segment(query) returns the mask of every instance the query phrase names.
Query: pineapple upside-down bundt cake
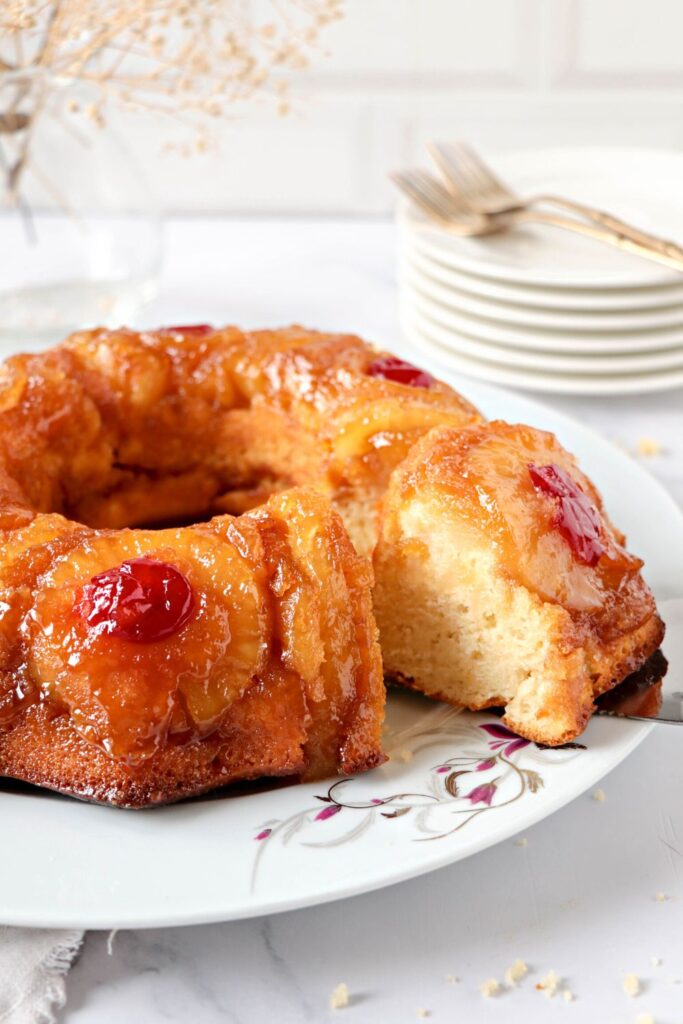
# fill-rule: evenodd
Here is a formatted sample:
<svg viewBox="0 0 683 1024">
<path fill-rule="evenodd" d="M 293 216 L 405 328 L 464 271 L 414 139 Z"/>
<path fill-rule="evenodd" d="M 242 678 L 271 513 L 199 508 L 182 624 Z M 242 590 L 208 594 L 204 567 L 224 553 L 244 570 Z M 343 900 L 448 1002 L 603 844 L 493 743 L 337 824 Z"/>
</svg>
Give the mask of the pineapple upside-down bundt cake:
<svg viewBox="0 0 683 1024">
<path fill-rule="evenodd" d="M 96 330 L 77 334 L 47 353 L 9 358 L 0 373 L 0 773 L 91 799 L 132 807 L 164 802 L 243 778 L 359 771 L 381 762 L 382 670 L 371 601 L 371 568 L 364 556 L 374 552 L 376 608 L 388 676 L 461 706 L 507 703 L 509 720 L 522 734 L 557 743 L 580 731 L 597 692 L 612 685 L 647 658 L 661 640 L 661 627 L 638 567 L 604 517 L 596 492 L 552 438 L 527 429 L 486 423 L 470 403 L 430 375 L 351 336 L 318 334 L 299 328 L 248 333 L 199 325 L 148 332 Z"/>
</svg>

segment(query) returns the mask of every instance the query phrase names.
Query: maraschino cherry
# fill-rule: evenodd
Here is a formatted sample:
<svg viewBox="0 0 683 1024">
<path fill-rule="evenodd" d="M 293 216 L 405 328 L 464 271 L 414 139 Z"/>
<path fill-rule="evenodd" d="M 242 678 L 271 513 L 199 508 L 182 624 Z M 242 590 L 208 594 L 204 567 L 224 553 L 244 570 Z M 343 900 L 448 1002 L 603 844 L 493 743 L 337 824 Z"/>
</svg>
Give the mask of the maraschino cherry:
<svg viewBox="0 0 683 1024">
<path fill-rule="evenodd" d="M 147 557 L 141 557 L 125 561 L 118 566 L 94 576 L 83 588 L 77 609 L 91 630 L 138 643 L 152 643 L 165 638 L 180 630 L 190 617 L 194 607 L 194 594 L 190 583 L 183 573 L 170 564 Z"/>
<path fill-rule="evenodd" d="M 184 335 L 197 336 L 203 336 L 214 332 L 214 326 L 207 324 L 193 324 L 189 325 L 175 325 L 162 328 L 162 332 L 167 333 L 176 333 Z"/>
<path fill-rule="evenodd" d="M 377 359 L 367 368 L 367 373 L 372 376 L 379 377 L 412 387 L 431 388 L 435 379 L 429 374 L 405 360 L 392 356 L 385 356 Z"/>
<path fill-rule="evenodd" d="M 553 522 L 572 549 L 578 561 L 591 567 L 595 566 L 606 549 L 601 540 L 603 526 L 600 514 L 586 494 L 563 468 L 555 464 L 541 466 L 529 463 L 528 470 L 533 483 L 537 490 L 558 500 L 558 505 Z"/>
</svg>

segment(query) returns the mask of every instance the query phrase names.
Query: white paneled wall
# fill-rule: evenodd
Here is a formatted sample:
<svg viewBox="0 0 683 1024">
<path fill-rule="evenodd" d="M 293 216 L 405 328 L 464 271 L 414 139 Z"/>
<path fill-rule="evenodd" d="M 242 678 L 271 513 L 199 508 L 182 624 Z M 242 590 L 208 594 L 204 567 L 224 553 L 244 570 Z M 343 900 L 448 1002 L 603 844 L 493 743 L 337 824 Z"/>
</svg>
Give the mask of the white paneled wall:
<svg viewBox="0 0 683 1024">
<path fill-rule="evenodd" d="M 347 17 L 324 34 L 325 55 L 294 83 L 297 97 L 292 115 L 281 120 L 262 106 L 220 130 L 220 153 L 190 159 L 161 155 L 162 129 L 132 116 L 118 122 L 147 165 L 163 202 L 171 209 L 209 211 L 383 213 L 392 208 L 393 192 L 386 175 L 390 169 L 419 161 L 423 143 L 429 138 L 463 137 L 487 151 L 559 143 L 620 143 L 683 147 L 683 0 L 347 0 Z"/>
</svg>

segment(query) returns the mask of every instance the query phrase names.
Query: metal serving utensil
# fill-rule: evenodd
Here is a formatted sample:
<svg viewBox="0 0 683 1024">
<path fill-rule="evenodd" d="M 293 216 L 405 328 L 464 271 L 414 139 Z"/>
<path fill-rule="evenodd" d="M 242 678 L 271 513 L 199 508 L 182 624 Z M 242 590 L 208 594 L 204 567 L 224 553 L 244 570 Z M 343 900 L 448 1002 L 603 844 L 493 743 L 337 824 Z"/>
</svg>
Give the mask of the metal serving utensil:
<svg viewBox="0 0 683 1024">
<path fill-rule="evenodd" d="M 639 672 L 635 673 L 618 686 L 598 699 L 596 713 L 600 715 L 671 724 L 683 724 L 683 598 L 660 602 L 659 609 L 667 628 L 666 646 L 667 656 L 658 651 Z"/>
</svg>

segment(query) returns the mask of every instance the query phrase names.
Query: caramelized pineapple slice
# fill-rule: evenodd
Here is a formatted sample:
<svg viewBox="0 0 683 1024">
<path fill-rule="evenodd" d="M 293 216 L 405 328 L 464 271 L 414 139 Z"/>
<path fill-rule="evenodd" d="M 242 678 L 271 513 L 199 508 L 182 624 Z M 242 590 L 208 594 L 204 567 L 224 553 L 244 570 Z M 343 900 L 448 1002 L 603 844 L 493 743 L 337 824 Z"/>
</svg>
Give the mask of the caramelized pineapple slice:
<svg viewBox="0 0 683 1024">
<path fill-rule="evenodd" d="M 339 518 L 323 497 L 309 489 L 294 489 L 272 497 L 266 507 L 275 527 L 270 529 L 268 547 L 280 566 L 273 583 L 280 607 L 279 628 L 283 662 L 300 674 L 305 689 L 311 722 L 305 749 L 310 777 L 326 773 L 332 765 L 341 764 L 344 770 L 352 770 L 356 752 L 368 744 L 379 745 L 380 722 L 376 710 L 377 694 L 383 691 L 380 655 L 371 607 L 370 588 L 371 571 L 367 562 L 356 554 Z M 373 704 L 373 714 L 363 715 L 365 703 Z M 243 518 L 264 516 L 259 509 Z M 340 750 L 340 737 L 344 736 L 345 746 Z M 347 728 L 354 719 L 354 728 Z"/>
<path fill-rule="evenodd" d="M 66 706 L 77 729 L 112 755 L 133 764 L 149 756 L 170 737 L 180 742 L 206 734 L 218 725 L 224 712 L 241 697 L 263 667 L 268 651 L 268 612 L 264 591 L 247 560 L 226 537 L 197 528 L 179 530 L 90 533 L 43 577 L 30 614 L 30 671 L 42 688 Z M 91 625 L 84 614 L 84 587 L 97 575 L 139 558 L 159 560 L 185 576 L 193 592 L 193 612 L 178 631 L 154 642 L 138 642 Z"/>
</svg>

